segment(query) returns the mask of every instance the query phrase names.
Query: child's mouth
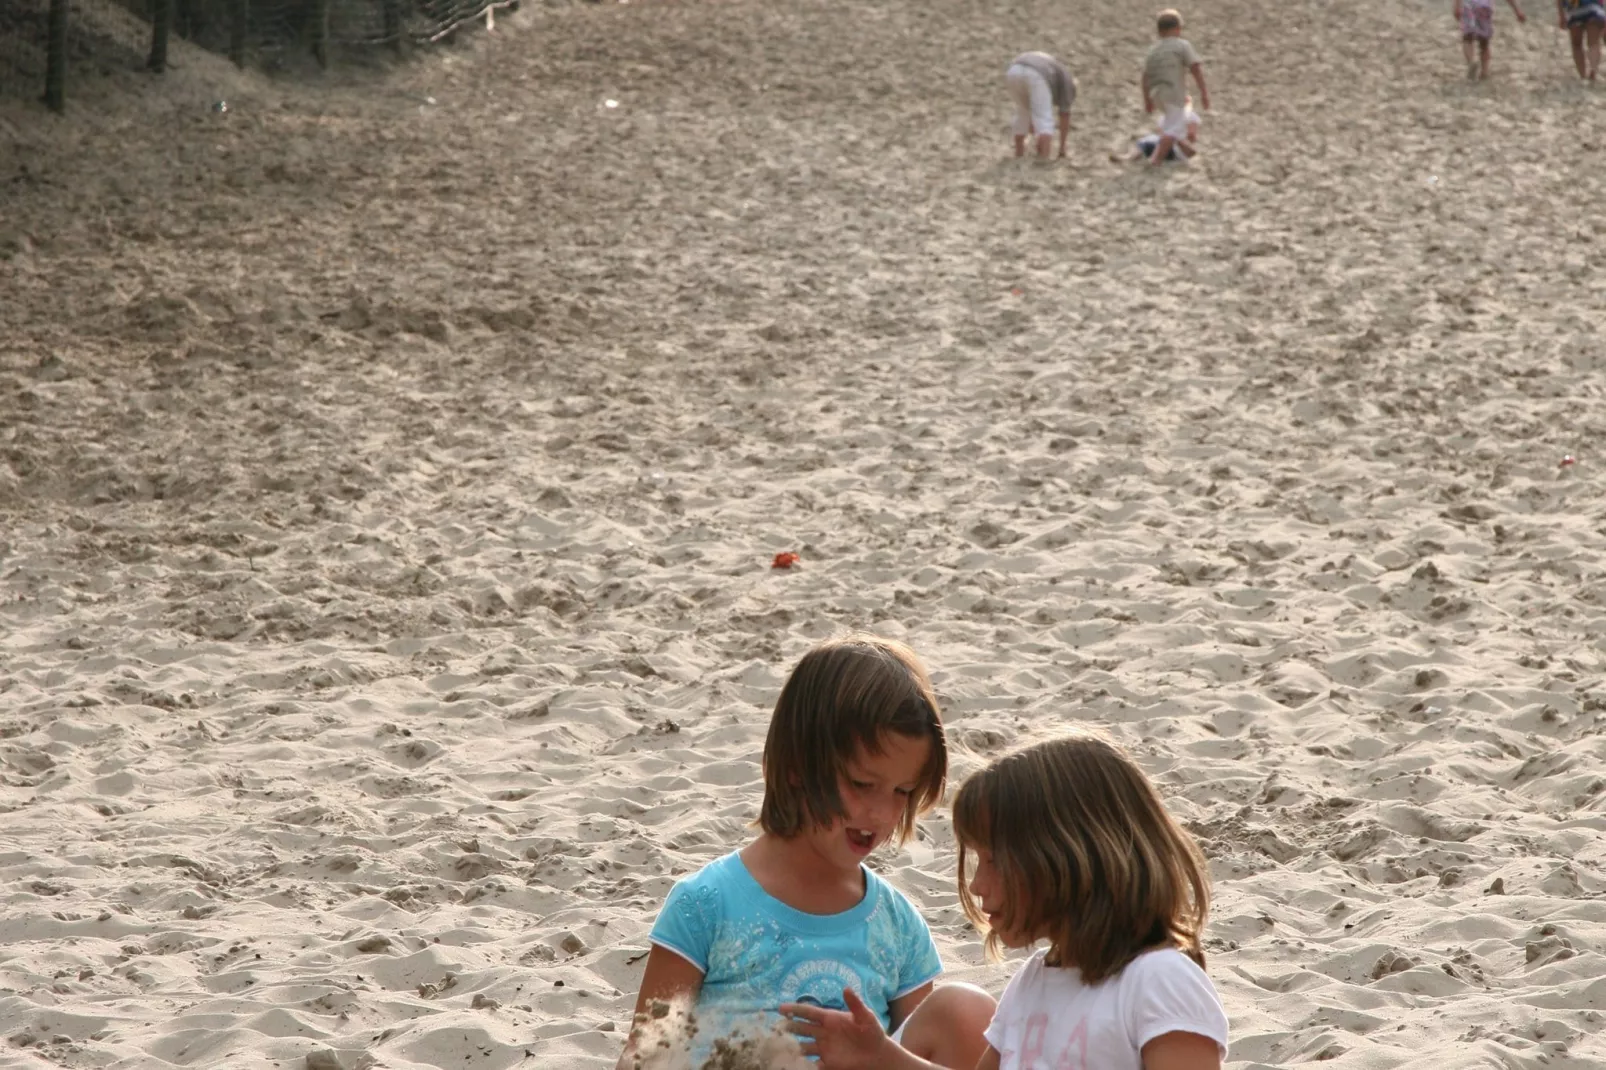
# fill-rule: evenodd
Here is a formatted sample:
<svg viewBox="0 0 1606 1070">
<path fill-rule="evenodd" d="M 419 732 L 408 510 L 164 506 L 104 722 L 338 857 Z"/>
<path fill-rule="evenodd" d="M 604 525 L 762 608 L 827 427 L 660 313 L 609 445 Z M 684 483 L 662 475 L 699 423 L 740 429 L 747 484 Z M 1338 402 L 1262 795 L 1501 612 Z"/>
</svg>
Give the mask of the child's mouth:
<svg viewBox="0 0 1606 1070">
<path fill-rule="evenodd" d="M 858 853 L 867 854 L 872 850 L 875 844 L 875 837 L 872 831 L 850 828 L 845 831 L 850 845 Z"/>
</svg>

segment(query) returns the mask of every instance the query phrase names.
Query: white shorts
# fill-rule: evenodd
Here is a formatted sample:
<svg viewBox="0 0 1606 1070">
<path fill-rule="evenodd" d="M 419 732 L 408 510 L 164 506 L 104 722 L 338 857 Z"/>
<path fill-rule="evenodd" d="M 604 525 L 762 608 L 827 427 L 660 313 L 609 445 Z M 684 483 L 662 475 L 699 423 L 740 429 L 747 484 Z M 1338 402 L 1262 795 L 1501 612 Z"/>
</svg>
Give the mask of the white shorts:
<svg viewBox="0 0 1606 1070">
<path fill-rule="evenodd" d="M 1045 78 L 1037 70 L 1022 64 L 1013 64 L 1005 73 L 1014 104 L 1012 131 L 1017 137 L 1034 133 L 1039 136 L 1052 134 L 1056 129 L 1053 107 L 1052 91 Z"/>
<path fill-rule="evenodd" d="M 1161 135 L 1176 140 L 1187 140 L 1190 122 L 1197 119 L 1193 109 L 1180 105 L 1165 105 L 1162 116 L 1158 124 L 1158 129 Z"/>
</svg>

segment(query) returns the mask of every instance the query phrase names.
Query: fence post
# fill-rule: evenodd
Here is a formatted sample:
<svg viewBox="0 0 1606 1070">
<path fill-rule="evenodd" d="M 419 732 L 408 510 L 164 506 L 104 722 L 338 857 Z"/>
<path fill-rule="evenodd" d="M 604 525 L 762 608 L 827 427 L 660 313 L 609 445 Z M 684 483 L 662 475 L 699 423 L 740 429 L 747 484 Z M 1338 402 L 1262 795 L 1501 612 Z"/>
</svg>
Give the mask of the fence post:
<svg viewBox="0 0 1606 1070">
<path fill-rule="evenodd" d="M 393 49 L 398 53 L 403 52 L 401 0 L 384 0 L 382 5 L 385 36 Z"/>
<path fill-rule="evenodd" d="M 320 67 L 326 69 L 328 64 L 329 8 L 328 0 L 311 0 L 312 16 L 311 22 L 312 40 L 312 52 Z"/>
<path fill-rule="evenodd" d="M 64 97 L 69 5 L 70 0 L 51 0 L 48 15 L 48 25 L 46 82 L 44 100 L 50 109 L 57 112 L 64 111 Z"/>
<path fill-rule="evenodd" d="M 156 73 L 164 73 L 167 63 L 168 43 L 174 10 L 174 0 L 153 0 L 152 44 L 147 64 L 148 69 Z"/>
<path fill-rule="evenodd" d="M 244 67 L 249 7 L 249 0 L 230 0 L 230 27 L 229 56 L 236 66 Z"/>
</svg>

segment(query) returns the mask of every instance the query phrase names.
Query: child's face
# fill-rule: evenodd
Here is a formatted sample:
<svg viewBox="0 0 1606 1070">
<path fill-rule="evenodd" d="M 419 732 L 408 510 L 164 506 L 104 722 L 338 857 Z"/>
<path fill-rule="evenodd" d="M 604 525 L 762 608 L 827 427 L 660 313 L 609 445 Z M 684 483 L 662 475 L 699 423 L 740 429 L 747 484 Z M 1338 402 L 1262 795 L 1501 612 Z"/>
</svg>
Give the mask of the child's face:
<svg viewBox="0 0 1606 1070">
<path fill-rule="evenodd" d="M 932 746 L 930 738 L 887 733 L 880 738 L 882 754 L 875 754 L 859 747 L 847 763 L 837 785 L 845 814 L 828 827 L 815 830 L 816 846 L 824 855 L 846 867 L 856 868 L 875 848 L 894 836 L 909 806 L 910 796 L 918 787 L 931 756 Z"/>
<path fill-rule="evenodd" d="M 1004 946 L 1013 949 L 1030 946 L 1034 941 L 1030 934 L 1012 931 L 1003 927 L 1002 917 L 1007 903 L 1007 887 L 994 862 L 992 852 L 978 847 L 975 851 L 975 867 L 969 882 L 971 895 L 977 900 L 987 917 L 990 929 L 997 933 Z"/>
</svg>

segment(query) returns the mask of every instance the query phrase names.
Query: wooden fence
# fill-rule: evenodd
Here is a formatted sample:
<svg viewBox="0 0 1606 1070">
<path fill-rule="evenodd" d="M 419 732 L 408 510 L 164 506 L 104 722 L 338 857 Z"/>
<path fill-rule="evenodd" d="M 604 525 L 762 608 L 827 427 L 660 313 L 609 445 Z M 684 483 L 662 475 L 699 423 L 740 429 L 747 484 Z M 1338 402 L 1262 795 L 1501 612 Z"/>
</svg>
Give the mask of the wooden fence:
<svg viewBox="0 0 1606 1070">
<path fill-rule="evenodd" d="M 427 44 L 452 35 L 461 25 L 489 16 L 496 9 L 516 9 L 520 0 L 133 0 L 145 4 L 143 15 L 149 19 L 149 45 L 143 66 L 153 74 L 167 69 L 170 37 L 176 32 L 195 40 L 196 27 L 205 27 L 205 44 L 227 54 L 239 66 L 248 63 L 254 50 L 270 39 L 283 46 L 308 49 L 321 67 L 330 65 L 333 45 L 358 48 L 388 47 L 400 51 L 412 44 Z M 72 64 L 71 36 L 74 0 L 48 0 L 44 47 L 44 104 L 58 112 L 65 108 Z M 1 8 L 20 0 L 0 0 Z"/>
</svg>

